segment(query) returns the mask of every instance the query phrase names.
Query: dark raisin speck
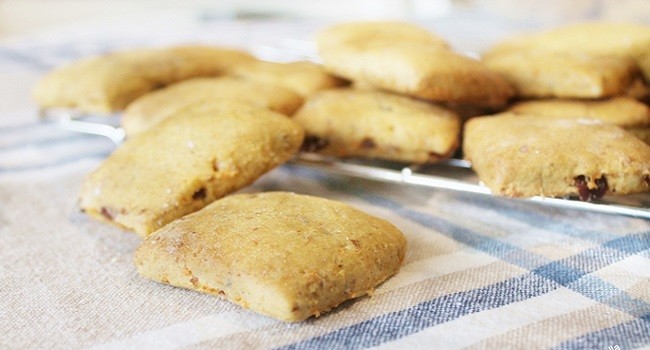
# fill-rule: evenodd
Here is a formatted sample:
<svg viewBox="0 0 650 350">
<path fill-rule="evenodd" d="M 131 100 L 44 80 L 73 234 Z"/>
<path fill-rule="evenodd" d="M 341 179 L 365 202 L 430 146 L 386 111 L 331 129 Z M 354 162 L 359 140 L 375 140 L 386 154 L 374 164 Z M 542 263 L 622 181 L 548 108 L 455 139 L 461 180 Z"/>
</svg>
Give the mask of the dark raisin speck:
<svg viewBox="0 0 650 350">
<path fill-rule="evenodd" d="M 109 209 L 105 207 L 102 207 L 100 212 L 102 216 L 109 220 L 113 220 L 114 219 L 113 215 Z"/>
<path fill-rule="evenodd" d="M 574 185 L 577 187 L 580 199 L 580 200 L 585 201 L 589 201 L 602 198 L 608 190 L 608 185 L 605 175 L 595 180 L 596 188 L 589 189 L 588 184 L 584 175 L 581 175 L 574 178 Z"/>
<path fill-rule="evenodd" d="M 310 152 L 316 152 L 324 148 L 329 144 L 328 140 L 321 138 L 317 136 L 309 135 L 310 136 L 306 136 L 304 140 L 301 148 L 303 151 Z"/>
<path fill-rule="evenodd" d="M 207 193 L 206 194 L 206 189 L 203 187 L 202 187 L 196 191 L 192 196 L 192 199 L 195 200 L 201 200 L 205 198 Z"/>
<path fill-rule="evenodd" d="M 371 149 L 376 147 L 377 145 L 373 139 L 369 137 L 366 137 L 361 141 L 360 146 L 363 149 Z"/>
</svg>

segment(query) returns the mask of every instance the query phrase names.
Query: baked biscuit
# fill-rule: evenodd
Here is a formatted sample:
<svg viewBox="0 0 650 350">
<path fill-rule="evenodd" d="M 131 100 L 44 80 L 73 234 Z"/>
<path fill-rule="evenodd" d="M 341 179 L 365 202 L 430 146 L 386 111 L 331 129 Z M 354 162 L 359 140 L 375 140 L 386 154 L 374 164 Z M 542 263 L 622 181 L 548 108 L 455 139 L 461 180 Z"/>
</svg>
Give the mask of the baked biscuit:
<svg viewBox="0 0 650 350">
<path fill-rule="evenodd" d="M 634 60 L 628 57 L 616 56 L 597 56 L 581 54 L 558 52 L 530 51 L 519 51 L 490 55 L 482 61 L 491 69 L 499 73 L 516 89 L 519 96 L 528 97 L 598 98 L 608 97 L 622 94 L 626 92 L 635 78 L 639 75 L 638 69 Z"/>
<path fill-rule="evenodd" d="M 406 242 L 404 235 L 390 223 L 357 210 L 345 204 L 322 198 L 283 192 L 232 195 L 217 201 L 201 210 L 173 222 L 148 237 L 136 251 L 134 260 L 139 273 L 152 280 L 223 297 L 245 308 L 285 321 L 301 321 L 313 315 L 318 316 L 347 300 L 371 293 L 374 287 L 397 272 L 405 256 Z"/>
<path fill-rule="evenodd" d="M 646 79 L 650 79 L 650 26 L 641 24 L 601 22 L 575 24 L 557 28 L 544 32 L 517 36 L 503 41 L 494 46 L 486 55 L 507 51 L 538 50 L 577 53 L 582 53 L 596 55 L 605 55 L 633 57 L 643 72 Z"/>
<path fill-rule="evenodd" d="M 463 144 L 464 153 L 481 180 L 494 194 L 516 197 L 542 196 L 551 197 L 560 197 L 576 195 L 585 200 L 597 199 L 606 194 L 624 194 L 648 191 L 650 187 L 650 146 L 618 126 L 604 124 L 592 119 L 561 119 L 547 120 L 535 115 L 504 113 L 499 115 L 473 118 L 466 123 Z"/>
<path fill-rule="evenodd" d="M 363 51 L 374 46 L 384 47 L 386 42 L 396 43 L 401 42 L 415 43 L 444 49 L 448 48 L 448 44 L 444 39 L 433 34 L 424 28 L 410 23 L 393 21 L 368 21 L 364 22 L 354 22 L 342 23 L 330 26 L 325 29 L 318 34 L 317 41 L 319 49 L 326 50 L 339 47 L 354 49 Z"/>
<path fill-rule="evenodd" d="M 132 136 L 148 129 L 182 109 L 190 105 L 203 101 L 233 101 L 245 103 L 258 107 L 263 107 L 287 115 L 291 114 L 303 103 L 303 98 L 295 92 L 284 87 L 273 84 L 269 84 L 230 77 L 219 77 L 217 78 L 194 78 L 170 85 L 164 88 L 144 95 L 129 104 L 122 116 L 121 123 L 127 135 Z"/>
<path fill-rule="evenodd" d="M 591 101 L 585 100 L 562 100 L 558 99 L 542 100 L 533 100 L 518 103 L 510 107 L 509 111 L 519 113 L 537 115 L 541 118 L 547 119 L 577 119 L 581 118 L 586 119 L 594 119 L 599 120 L 606 124 L 611 124 L 620 126 L 650 144 L 650 108 L 644 104 L 632 98 L 626 97 L 617 97 L 612 99 Z"/>
<path fill-rule="evenodd" d="M 263 174 L 289 159 L 299 148 L 303 139 L 303 130 L 298 124 L 285 116 L 268 110 L 243 104 L 211 102 L 196 104 L 180 111 L 148 131 L 129 139 L 108 157 L 100 166 L 85 179 L 80 196 L 80 208 L 92 217 L 115 224 L 143 236 L 184 215 L 200 209 L 212 201 L 251 183 Z"/>
<path fill-rule="evenodd" d="M 450 156 L 459 144 L 460 122 L 457 115 L 448 110 L 430 103 L 384 92 L 347 89 L 321 91 L 308 99 L 301 109 L 292 118 L 304 127 L 306 134 L 303 149 L 340 157 L 357 156 L 395 160 L 416 163 L 432 162 Z"/>
<path fill-rule="evenodd" d="M 99 57 L 85 58 L 50 72 L 38 82 L 34 90 L 34 97 L 41 108 L 57 107 L 78 109 L 84 112 L 95 113 L 112 113 L 119 111 L 136 98 L 148 92 L 171 83 L 197 76 L 213 76 L 223 74 L 237 64 L 254 60 L 249 54 L 237 50 L 202 46 L 180 46 L 160 49 L 143 49 L 118 52 Z"/>
<path fill-rule="evenodd" d="M 346 82 L 327 73 L 321 65 L 309 62 L 297 62 L 283 63 L 263 61 L 255 61 L 240 65 L 232 69 L 231 75 L 250 80 L 279 85 L 292 90 L 304 97 L 312 94 L 317 91 L 344 85 Z"/>
<path fill-rule="evenodd" d="M 435 40 L 413 39 L 398 32 L 393 33 L 391 27 L 375 28 L 370 38 L 360 35 L 358 40 L 349 39 L 355 37 L 347 31 L 340 31 L 336 26 L 322 32 L 317 39 L 318 48 L 325 67 L 334 74 L 353 81 L 358 81 L 378 88 L 434 101 L 457 102 L 491 106 L 501 106 L 513 95 L 514 91 L 503 78 L 477 60 L 454 53 L 441 44 L 436 44 Z"/>
</svg>

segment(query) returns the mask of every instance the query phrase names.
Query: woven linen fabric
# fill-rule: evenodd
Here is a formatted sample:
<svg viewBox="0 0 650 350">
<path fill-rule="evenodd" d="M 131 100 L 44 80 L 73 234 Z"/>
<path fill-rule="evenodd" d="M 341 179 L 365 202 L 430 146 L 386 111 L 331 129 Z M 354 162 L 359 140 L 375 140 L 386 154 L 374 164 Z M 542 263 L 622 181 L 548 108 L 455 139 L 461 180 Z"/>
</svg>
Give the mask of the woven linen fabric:
<svg viewBox="0 0 650 350">
<path fill-rule="evenodd" d="M 376 288 L 375 293 L 345 303 L 329 313 L 297 323 L 286 323 L 256 314 L 217 297 L 155 283 L 137 275 L 131 256 L 141 240 L 135 235 L 97 222 L 80 213 L 76 203 L 82 179 L 115 148 L 107 138 L 60 130 L 52 123 L 40 122 L 28 92 L 40 75 L 57 65 L 82 56 L 119 48 L 192 41 L 247 45 L 275 42 L 296 33 L 306 38 L 318 25 L 294 23 L 208 22 L 189 20 L 179 29 L 175 27 L 136 37 L 126 29 L 90 33 L 74 40 L 65 35 L 24 39 L 0 46 L 0 331 L 0 349 L 241 349 L 264 348 L 297 349 L 453 349 L 460 348 L 483 349 L 625 349 L 650 347 L 650 220 L 549 207 L 539 204 L 342 177 L 291 164 L 277 168 L 243 191 L 251 192 L 283 190 L 340 200 L 399 226 L 408 239 L 408 253 L 399 273 Z"/>
</svg>

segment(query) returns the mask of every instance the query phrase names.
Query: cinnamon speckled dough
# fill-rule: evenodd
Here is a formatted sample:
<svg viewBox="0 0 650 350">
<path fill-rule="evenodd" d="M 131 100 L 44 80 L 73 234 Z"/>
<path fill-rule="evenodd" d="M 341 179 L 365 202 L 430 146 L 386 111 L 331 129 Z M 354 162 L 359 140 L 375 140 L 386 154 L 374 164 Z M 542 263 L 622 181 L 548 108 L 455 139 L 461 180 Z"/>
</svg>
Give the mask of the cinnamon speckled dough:
<svg viewBox="0 0 650 350">
<path fill-rule="evenodd" d="M 160 49 L 141 49 L 118 52 L 102 56 L 82 59 L 50 72 L 38 82 L 34 90 L 34 97 L 41 108 L 57 107 L 66 108 L 75 108 L 84 112 L 111 113 L 122 110 L 134 99 L 148 92 L 171 83 L 198 76 L 212 76 L 224 74 L 235 65 L 254 60 L 252 56 L 244 52 L 232 49 L 202 46 L 180 46 Z"/>
<path fill-rule="evenodd" d="M 263 61 L 255 61 L 239 65 L 232 70 L 231 75 L 254 81 L 262 82 L 279 85 L 292 90 L 304 97 L 312 94 L 317 91 L 344 85 L 346 82 L 326 72 L 322 66 L 311 62 L 297 62 L 283 63 Z"/>
<path fill-rule="evenodd" d="M 490 55 L 482 61 L 489 67 L 502 75 L 516 89 L 519 96 L 528 97 L 598 98 L 624 94 L 639 74 L 635 61 L 629 57 L 605 56 L 596 56 L 579 53 L 549 52 L 539 51 L 519 51 Z"/>
<path fill-rule="evenodd" d="M 406 242 L 404 235 L 390 223 L 362 212 L 345 204 L 322 198 L 283 192 L 232 195 L 217 201 L 201 210 L 173 222 L 148 237 L 135 252 L 135 264 L 140 274 L 153 280 L 210 294 L 218 295 L 253 311 L 285 321 L 299 321 L 327 311 L 347 300 L 372 292 L 373 288 L 397 272 L 405 256 Z"/>
<path fill-rule="evenodd" d="M 480 178 L 495 194 L 517 197 L 541 196 L 554 197 L 577 195 L 584 199 L 598 198 L 604 194 L 624 194 L 648 191 L 650 187 L 650 146 L 617 126 L 604 124 L 592 119 L 543 119 L 536 115 L 516 115 L 509 112 L 497 115 L 473 118 L 466 123 L 463 144 L 465 155 Z"/>
<path fill-rule="evenodd" d="M 478 61 L 450 51 L 440 39 L 420 28 L 417 36 L 406 30 L 406 34 L 396 29 L 402 26 L 410 29 L 413 25 L 399 24 L 392 26 L 376 26 L 369 34 L 365 31 L 358 31 L 354 24 L 342 25 L 326 28 L 317 38 L 318 49 L 326 69 L 335 74 L 353 81 L 358 81 L 383 89 L 435 101 L 459 102 L 490 106 L 502 106 L 515 92 L 503 78 Z"/>
<path fill-rule="evenodd" d="M 306 136 L 304 149 L 334 156 L 358 156 L 418 163 L 432 162 L 449 156 L 459 144 L 460 122 L 458 116 L 451 111 L 424 101 L 419 101 L 408 97 L 377 91 L 367 91 L 351 89 L 340 89 L 319 92 L 308 99 L 301 109 L 292 118 L 305 128 Z"/>
<path fill-rule="evenodd" d="M 143 95 L 128 105 L 122 116 L 121 123 L 127 135 L 132 136 L 147 130 L 187 106 L 203 101 L 233 101 L 246 103 L 254 106 L 267 108 L 286 115 L 292 114 L 303 103 L 303 98 L 298 94 L 287 88 L 273 84 L 252 81 L 230 77 L 219 77 L 215 78 L 194 78 L 170 85 L 165 88 Z"/>
<path fill-rule="evenodd" d="M 556 28 L 543 32 L 522 35 L 506 39 L 496 45 L 486 54 L 487 56 L 508 51 L 538 50 L 599 55 L 625 56 L 634 58 L 641 69 L 646 79 L 650 81 L 650 26 L 644 24 L 605 22 L 591 22 L 574 24 Z"/>
<path fill-rule="evenodd" d="M 632 98 L 626 97 L 618 97 L 610 99 L 589 101 L 590 100 L 563 100 L 559 99 L 539 100 L 535 100 L 520 102 L 510 107 L 509 111 L 518 113 L 539 115 L 543 119 L 568 119 L 572 118 L 576 119 L 583 118 L 596 119 L 602 121 L 603 123 L 621 126 L 646 142 L 650 144 L 650 138 L 647 137 L 650 132 L 650 108 L 646 105 Z"/>
<path fill-rule="evenodd" d="M 150 130 L 128 140 L 109 156 L 100 166 L 85 179 L 80 196 L 80 208 L 92 217 L 115 224 L 144 236 L 182 216 L 202 208 L 212 201 L 249 184 L 268 171 L 289 159 L 299 148 L 303 139 L 303 130 L 299 125 L 285 116 L 268 110 L 241 104 L 212 102 L 193 105 L 162 122 Z"/>
</svg>

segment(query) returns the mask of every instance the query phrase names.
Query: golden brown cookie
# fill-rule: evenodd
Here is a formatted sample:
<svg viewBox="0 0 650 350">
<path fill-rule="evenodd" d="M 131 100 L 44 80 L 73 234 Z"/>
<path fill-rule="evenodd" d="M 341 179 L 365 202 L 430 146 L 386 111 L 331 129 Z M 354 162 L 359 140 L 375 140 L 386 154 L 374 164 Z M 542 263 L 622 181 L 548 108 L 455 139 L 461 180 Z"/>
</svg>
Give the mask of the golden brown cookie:
<svg viewBox="0 0 650 350">
<path fill-rule="evenodd" d="M 567 100 L 559 99 L 535 100 L 520 102 L 510 107 L 509 112 L 537 115 L 541 118 L 548 119 L 594 119 L 599 120 L 606 124 L 618 125 L 650 145 L 650 108 L 643 103 L 629 97 L 616 97 L 611 99 L 599 100 Z"/>
<path fill-rule="evenodd" d="M 263 174 L 289 159 L 299 148 L 303 140 L 303 130 L 298 124 L 285 116 L 265 109 L 243 104 L 211 102 L 196 104 L 180 111 L 151 129 L 128 140 L 109 156 L 100 166 L 85 179 L 80 198 L 80 208 L 91 216 L 117 225 L 143 236 L 184 215 L 200 209 L 212 201 L 251 183 Z"/>
<path fill-rule="evenodd" d="M 225 103 L 232 101 L 249 104 L 253 106 L 267 108 L 286 115 L 290 115 L 303 103 L 303 98 L 293 91 L 287 88 L 273 84 L 252 81 L 231 77 L 219 77 L 215 78 L 194 78 L 170 85 L 164 88 L 144 95 L 129 104 L 122 116 L 121 123 L 127 135 L 132 136 L 147 130 L 187 106 L 204 101 L 221 101 Z"/>
<path fill-rule="evenodd" d="M 483 61 L 489 68 L 499 73 L 516 89 L 519 96 L 528 97 L 596 98 L 608 97 L 624 94 L 639 74 L 637 66 L 634 60 L 628 57 L 618 56 L 596 56 L 579 53 L 551 52 L 541 51 L 511 51 L 486 57 Z"/>
<path fill-rule="evenodd" d="M 393 43 L 401 42 L 416 43 L 443 49 L 449 48 L 447 42 L 442 38 L 417 25 L 405 22 L 391 21 L 363 21 L 361 22 L 353 22 L 341 23 L 327 27 L 318 34 L 317 41 L 320 50 L 328 50 L 337 47 L 343 47 L 362 51 L 371 47 L 376 46 L 384 47 L 387 41 Z"/>
<path fill-rule="evenodd" d="M 197 212 L 170 223 L 147 238 L 136 251 L 134 260 L 139 273 L 152 280 L 223 297 L 245 308 L 285 321 L 301 321 L 313 315 L 317 316 L 348 300 L 372 292 L 373 288 L 397 272 L 405 256 L 406 242 L 404 235 L 390 223 L 362 212 L 345 204 L 322 198 L 283 192 L 232 195 L 217 201 Z"/>
<path fill-rule="evenodd" d="M 426 30 L 422 29 L 420 36 L 405 34 L 389 26 L 384 28 L 380 26 L 374 28 L 370 36 L 363 31 L 356 37 L 354 31 L 355 27 L 351 25 L 350 30 L 342 30 L 336 26 L 324 30 L 317 38 L 317 43 L 324 65 L 330 72 L 353 81 L 358 81 L 378 88 L 435 101 L 471 103 L 479 105 L 496 106 L 502 105 L 515 93 L 504 79 L 477 60 L 457 54 L 449 50 L 435 37 L 429 34 L 433 39 L 425 39 Z M 413 25 L 405 25 L 409 28 Z"/>
<path fill-rule="evenodd" d="M 507 51 L 540 50 L 573 53 L 582 53 L 594 55 L 605 55 L 633 57 L 645 75 L 646 79 L 650 79 L 650 26 L 641 24 L 605 22 L 591 22 L 574 24 L 557 28 L 542 32 L 522 35 L 507 39 L 494 46 L 486 55 Z"/>
<path fill-rule="evenodd" d="M 111 113 L 122 110 L 129 103 L 143 94 L 171 83 L 198 76 L 213 76 L 223 74 L 237 64 L 254 60 L 249 54 L 233 49 L 199 46 L 179 46 L 170 48 L 154 49 L 143 49 L 118 52 L 99 57 L 85 58 L 50 72 L 38 82 L 34 90 L 34 97 L 41 108 L 59 107 L 64 108 L 74 108 L 84 112 L 99 113 Z"/>
<path fill-rule="evenodd" d="M 596 119 L 602 121 L 603 123 L 617 125 L 625 128 L 632 127 L 650 127 L 650 108 L 644 104 L 632 98 L 626 97 L 616 97 L 611 99 L 599 100 L 565 100 L 561 99 L 533 100 L 521 102 L 515 104 L 509 108 L 509 111 L 517 113 L 537 115 L 546 119 Z"/>
<path fill-rule="evenodd" d="M 304 97 L 312 94 L 317 91 L 344 85 L 346 82 L 327 73 L 321 65 L 309 62 L 297 62 L 283 63 L 263 61 L 255 61 L 240 65 L 232 69 L 231 75 L 249 80 L 279 85 L 292 90 Z"/>
<path fill-rule="evenodd" d="M 483 183 L 495 194 L 516 197 L 542 196 L 557 197 L 576 195 L 585 200 L 597 199 L 606 194 L 624 194 L 650 191 L 650 146 L 619 127 L 591 119 L 544 119 L 534 115 L 504 113 L 499 115 L 473 118 L 466 123 L 463 144 L 465 155 Z"/>
<path fill-rule="evenodd" d="M 432 162 L 450 156 L 459 144 L 460 122 L 458 116 L 451 111 L 424 101 L 419 101 L 408 97 L 377 91 L 366 91 L 350 89 L 327 90 L 312 95 L 292 118 L 304 127 L 306 134 L 303 149 L 340 157 L 357 156 L 395 160 L 416 163 Z"/>
</svg>

